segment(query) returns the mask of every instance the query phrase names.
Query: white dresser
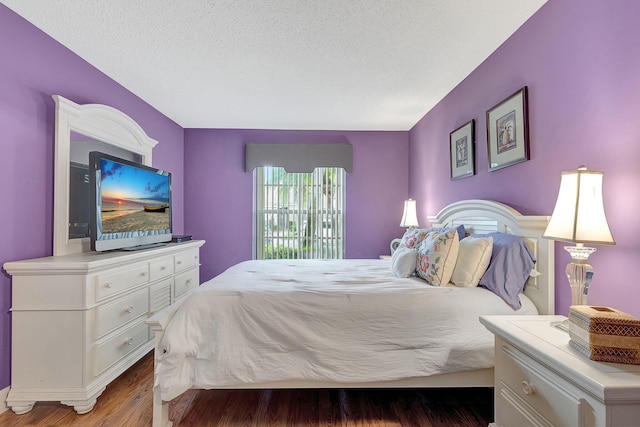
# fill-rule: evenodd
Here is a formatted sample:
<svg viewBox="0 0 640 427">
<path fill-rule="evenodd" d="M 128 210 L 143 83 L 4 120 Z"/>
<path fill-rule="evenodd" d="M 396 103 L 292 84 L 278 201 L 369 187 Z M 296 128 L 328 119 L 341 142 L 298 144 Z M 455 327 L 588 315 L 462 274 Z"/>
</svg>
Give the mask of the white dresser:
<svg viewBox="0 0 640 427">
<path fill-rule="evenodd" d="M 108 384 L 153 348 L 153 335 L 144 321 L 147 317 L 185 296 L 199 285 L 199 249 L 205 241 L 196 240 L 137 251 L 90 252 L 4 263 L 4 268 L 12 277 L 12 382 L 6 403 L 18 414 L 30 411 L 36 401 L 57 401 L 72 406 L 80 414 L 91 411 L 98 397 Z"/>
<path fill-rule="evenodd" d="M 480 320 L 495 336 L 495 425 L 500 427 L 521 426 L 600 426 L 623 427 L 640 425 L 640 366 L 632 365 L 596 362 L 584 357 L 570 346 L 568 333 L 550 325 L 551 321 L 565 320 L 564 316 L 482 316 Z"/>
</svg>

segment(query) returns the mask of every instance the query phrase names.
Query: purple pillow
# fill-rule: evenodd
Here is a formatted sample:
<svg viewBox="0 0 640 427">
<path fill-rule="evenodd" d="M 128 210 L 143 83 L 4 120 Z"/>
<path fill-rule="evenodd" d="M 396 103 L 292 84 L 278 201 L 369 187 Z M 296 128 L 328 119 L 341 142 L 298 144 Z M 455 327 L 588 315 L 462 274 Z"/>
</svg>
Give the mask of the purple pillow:
<svg viewBox="0 0 640 427">
<path fill-rule="evenodd" d="M 517 310 L 522 306 L 518 293 L 523 292 L 532 269 L 536 261 L 529 248 L 521 237 L 509 234 L 496 232 L 487 234 L 473 234 L 472 237 L 493 237 L 493 249 L 489 266 L 478 284 L 493 292 L 504 300 L 508 305 Z"/>
<path fill-rule="evenodd" d="M 461 225 L 454 227 L 436 228 L 437 230 L 445 232 L 455 229 L 457 230 L 459 241 L 465 238 L 466 236 L 466 232 L 464 224 L 461 224 Z"/>
</svg>

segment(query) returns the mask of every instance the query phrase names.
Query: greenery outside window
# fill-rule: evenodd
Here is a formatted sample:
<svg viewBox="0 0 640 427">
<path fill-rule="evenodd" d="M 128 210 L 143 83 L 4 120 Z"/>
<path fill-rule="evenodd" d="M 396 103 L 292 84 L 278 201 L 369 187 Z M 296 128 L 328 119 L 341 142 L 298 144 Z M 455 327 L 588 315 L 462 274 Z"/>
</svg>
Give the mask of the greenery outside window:
<svg viewBox="0 0 640 427">
<path fill-rule="evenodd" d="M 345 172 L 343 168 L 325 167 L 316 168 L 312 173 L 289 173 L 280 167 L 258 167 L 254 169 L 255 187 L 254 230 L 254 254 L 256 259 L 339 259 L 344 257 L 344 214 Z"/>
</svg>

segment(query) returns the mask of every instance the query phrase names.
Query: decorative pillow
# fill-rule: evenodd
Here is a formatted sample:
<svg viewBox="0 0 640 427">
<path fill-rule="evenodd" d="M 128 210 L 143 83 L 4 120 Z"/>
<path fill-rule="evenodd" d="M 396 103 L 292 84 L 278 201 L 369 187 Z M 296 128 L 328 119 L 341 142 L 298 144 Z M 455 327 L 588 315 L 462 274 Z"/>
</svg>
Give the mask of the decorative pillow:
<svg viewBox="0 0 640 427">
<path fill-rule="evenodd" d="M 418 276 L 424 279 L 430 284 L 436 286 L 444 285 L 448 284 L 455 266 L 458 253 L 459 243 L 457 231 L 454 229 L 444 232 L 435 230 L 429 231 L 418 249 L 417 266 L 416 272 Z"/>
<path fill-rule="evenodd" d="M 412 276 L 415 272 L 417 259 L 417 250 L 408 248 L 404 246 L 401 246 L 396 249 L 391 258 L 391 271 L 395 276 L 404 278 Z"/>
<path fill-rule="evenodd" d="M 404 246 L 410 249 L 417 249 L 420 245 L 426 236 L 428 232 L 432 230 L 432 228 L 409 228 L 404 234 L 400 242 L 400 246 Z"/>
<path fill-rule="evenodd" d="M 451 277 L 451 282 L 457 286 L 464 287 L 476 287 L 489 265 L 492 252 L 493 238 L 489 237 L 483 238 L 469 237 L 459 242 L 459 251 L 455 267 Z"/>
<path fill-rule="evenodd" d="M 474 235 L 470 237 L 493 237 L 493 245 L 491 258 L 489 266 L 480 280 L 479 285 L 485 287 L 498 295 L 509 305 L 516 310 L 520 308 L 522 304 L 519 298 L 519 293 L 523 292 L 530 273 L 536 261 L 530 250 L 522 238 L 510 234 L 500 233 L 491 233 L 482 235 Z"/>
</svg>

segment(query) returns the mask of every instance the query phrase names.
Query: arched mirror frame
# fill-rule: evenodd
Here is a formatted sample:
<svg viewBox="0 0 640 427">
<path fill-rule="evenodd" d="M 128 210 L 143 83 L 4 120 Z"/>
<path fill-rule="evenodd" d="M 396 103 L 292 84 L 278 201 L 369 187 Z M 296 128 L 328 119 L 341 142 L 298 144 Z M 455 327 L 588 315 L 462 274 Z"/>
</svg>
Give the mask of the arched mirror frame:
<svg viewBox="0 0 640 427">
<path fill-rule="evenodd" d="M 134 120 L 124 113 L 110 106 L 99 104 L 91 104 L 79 105 L 59 95 L 52 95 L 56 105 L 55 155 L 54 174 L 54 214 L 53 237 L 54 241 L 53 250 L 55 256 L 87 252 L 91 251 L 89 238 L 69 238 L 70 173 L 71 151 L 71 132 L 82 134 L 93 139 L 139 155 L 145 165 L 152 165 L 152 149 L 158 142 L 149 137 L 144 131 Z"/>
</svg>

